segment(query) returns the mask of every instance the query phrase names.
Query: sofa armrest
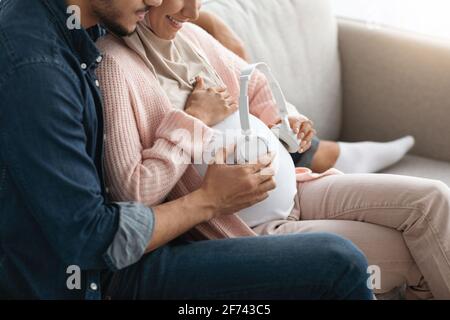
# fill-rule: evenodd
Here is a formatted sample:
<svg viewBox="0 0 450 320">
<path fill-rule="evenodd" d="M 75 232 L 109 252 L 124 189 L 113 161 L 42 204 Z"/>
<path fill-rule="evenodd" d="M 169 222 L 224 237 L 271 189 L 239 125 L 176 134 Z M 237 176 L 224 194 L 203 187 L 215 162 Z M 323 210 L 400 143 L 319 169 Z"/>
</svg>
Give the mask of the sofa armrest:
<svg viewBox="0 0 450 320">
<path fill-rule="evenodd" d="M 445 43 L 429 38 L 387 28 L 370 28 L 363 23 L 339 19 L 339 45 L 341 60 L 343 95 L 343 117 L 342 140 L 352 141 L 365 140 L 378 140 L 383 141 L 396 138 L 402 135 L 411 134 L 415 137 L 417 142 L 412 153 L 436 159 L 450 161 L 450 43 Z"/>
</svg>

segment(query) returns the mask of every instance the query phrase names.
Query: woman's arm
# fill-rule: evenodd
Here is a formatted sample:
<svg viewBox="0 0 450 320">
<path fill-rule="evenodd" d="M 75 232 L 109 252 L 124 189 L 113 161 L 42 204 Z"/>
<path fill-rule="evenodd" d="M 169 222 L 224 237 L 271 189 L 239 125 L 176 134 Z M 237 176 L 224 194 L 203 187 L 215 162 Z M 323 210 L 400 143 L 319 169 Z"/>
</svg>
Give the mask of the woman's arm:
<svg viewBox="0 0 450 320">
<path fill-rule="evenodd" d="M 215 133 L 201 121 L 179 110 L 172 110 L 167 112 L 162 119 L 149 119 L 152 123 L 148 125 L 157 127 L 153 143 L 146 143 L 151 147 L 144 147 L 142 143 L 147 138 L 140 134 L 147 134 L 139 131 L 134 112 L 129 90 L 130 87 L 119 64 L 110 55 L 106 55 L 98 71 L 99 78 L 103 95 L 105 111 L 105 132 L 106 136 L 105 149 L 105 165 L 107 181 L 113 199 L 120 201 L 138 201 L 150 206 L 161 203 L 181 178 L 191 161 L 193 152 L 201 152 Z M 162 103 L 160 97 L 155 95 L 155 103 Z M 195 134 L 201 136 L 194 139 Z"/>
</svg>

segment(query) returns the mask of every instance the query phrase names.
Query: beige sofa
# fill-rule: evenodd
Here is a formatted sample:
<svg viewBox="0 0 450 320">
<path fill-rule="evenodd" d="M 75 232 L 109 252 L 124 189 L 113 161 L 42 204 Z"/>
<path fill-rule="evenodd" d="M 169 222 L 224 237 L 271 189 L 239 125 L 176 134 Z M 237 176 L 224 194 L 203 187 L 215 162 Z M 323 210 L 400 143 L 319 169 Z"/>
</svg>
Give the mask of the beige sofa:
<svg viewBox="0 0 450 320">
<path fill-rule="evenodd" d="M 358 22 L 333 17 L 329 0 L 204 0 L 204 9 L 217 13 L 229 23 L 239 36 L 243 38 L 253 61 L 264 61 L 269 64 L 280 81 L 287 97 L 300 111 L 313 119 L 317 127 L 320 138 L 347 141 L 374 140 L 385 141 L 409 134 L 414 135 L 417 142 L 412 154 L 393 167 L 386 169 L 386 173 L 409 175 L 437 179 L 450 185 L 450 45 L 418 36 L 386 28 L 374 28 Z"/>
<path fill-rule="evenodd" d="M 268 63 L 281 83 L 287 97 L 301 112 L 314 120 L 320 138 L 345 141 L 374 140 L 385 141 L 409 134 L 415 135 L 417 143 L 411 154 L 398 164 L 387 169 L 386 173 L 409 175 L 443 180 L 450 186 L 450 45 L 386 28 L 371 28 L 364 24 L 334 17 L 329 0 L 204 0 L 204 9 L 220 15 L 245 42 L 253 61 L 264 61 Z M 371 257 L 383 262 L 381 268 L 394 263 L 401 269 L 411 267 L 411 258 L 399 232 L 379 226 L 356 222 L 335 222 L 329 223 L 326 231 L 339 233 L 342 228 L 355 230 L 354 241 Z M 395 272 L 387 277 L 382 277 L 382 292 L 389 291 L 405 280 Z"/>
</svg>

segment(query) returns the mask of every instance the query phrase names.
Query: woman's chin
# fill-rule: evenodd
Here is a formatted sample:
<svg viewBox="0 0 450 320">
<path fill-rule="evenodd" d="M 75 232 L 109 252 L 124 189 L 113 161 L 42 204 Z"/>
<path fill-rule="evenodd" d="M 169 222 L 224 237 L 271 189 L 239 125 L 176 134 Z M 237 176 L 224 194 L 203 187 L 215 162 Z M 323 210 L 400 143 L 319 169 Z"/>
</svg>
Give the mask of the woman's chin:
<svg viewBox="0 0 450 320">
<path fill-rule="evenodd" d="M 159 36 L 161 38 L 165 40 L 174 40 L 176 37 L 178 32 L 169 33 L 165 32 L 164 34 Z"/>
</svg>

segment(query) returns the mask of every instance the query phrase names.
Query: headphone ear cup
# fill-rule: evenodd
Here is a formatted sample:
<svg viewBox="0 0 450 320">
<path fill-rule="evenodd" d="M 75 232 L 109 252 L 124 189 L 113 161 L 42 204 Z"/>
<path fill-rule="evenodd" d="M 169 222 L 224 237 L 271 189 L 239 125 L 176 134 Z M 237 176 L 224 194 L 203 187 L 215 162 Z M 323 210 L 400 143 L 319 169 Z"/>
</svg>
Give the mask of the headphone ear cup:
<svg viewBox="0 0 450 320">
<path fill-rule="evenodd" d="M 298 139 L 297 135 L 293 132 L 288 123 L 289 122 L 283 122 L 271 128 L 272 133 L 276 136 L 285 147 L 290 153 L 297 153 L 300 146 L 301 141 Z"/>
</svg>

